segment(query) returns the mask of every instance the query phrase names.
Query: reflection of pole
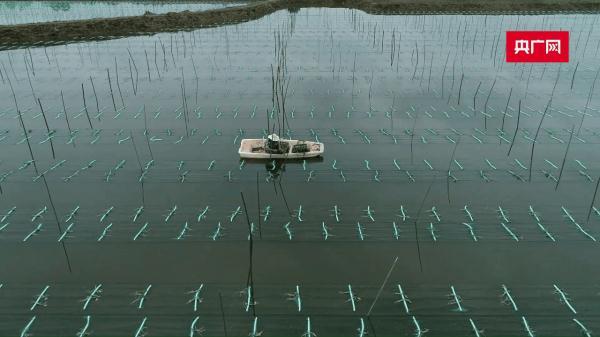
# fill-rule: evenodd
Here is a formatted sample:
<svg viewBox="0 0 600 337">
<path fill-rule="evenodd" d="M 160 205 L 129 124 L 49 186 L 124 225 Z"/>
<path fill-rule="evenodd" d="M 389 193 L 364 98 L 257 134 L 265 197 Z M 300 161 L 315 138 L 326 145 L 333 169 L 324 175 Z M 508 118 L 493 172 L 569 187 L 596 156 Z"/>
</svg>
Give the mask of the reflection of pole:
<svg viewBox="0 0 600 337">
<path fill-rule="evenodd" d="M 392 106 L 390 110 L 390 116 L 391 130 L 393 134 L 393 115 L 394 107 L 395 103 L 396 95 L 394 94 Z"/>
<path fill-rule="evenodd" d="M 145 128 L 144 133 L 146 140 L 149 152 L 152 160 L 154 160 L 153 154 L 150 146 L 148 134 L 147 117 L 146 109 L 144 103 L 143 108 L 144 114 L 144 118 Z"/>
<path fill-rule="evenodd" d="M 256 316 L 255 311 L 254 300 L 254 296 L 255 291 L 253 285 L 253 244 L 252 227 L 248 213 L 246 203 L 242 192 L 240 192 L 246 216 L 248 226 L 249 244 L 249 266 L 247 284 L 247 291 L 251 292 L 248 299 L 249 303 L 252 307 L 253 311 L 253 316 Z"/>
<path fill-rule="evenodd" d="M 224 331 L 224 335 L 227 337 L 228 336 L 227 332 L 227 328 L 226 324 L 224 308 L 223 309 L 223 304 L 222 295 L 220 291 L 219 293 L 219 297 L 220 307 L 222 319 Z"/>
<path fill-rule="evenodd" d="M 55 206 L 45 176 L 45 174 L 42 174 L 42 178 L 46 189 L 51 206 L 53 210 L 53 212 L 57 225 L 59 232 L 59 234 L 63 234 L 60 224 Z M 65 245 L 64 241 L 60 241 L 67 261 L 67 264 L 69 272 L 73 272 L 71 267 L 69 258 Z"/>
<path fill-rule="evenodd" d="M 511 142 L 507 156 L 509 156 L 513 146 L 519 129 L 519 125 L 521 112 L 521 100 L 519 100 L 518 107 L 518 112 L 516 128 Z"/>
<path fill-rule="evenodd" d="M 133 132 L 131 130 L 130 132 L 130 136 L 138 164 L 140 168 L 140 170 L 142 175 L 144 171 L 143 170 L 138 151 L 134 140 Z M 141 183 L 142 199 L 142 206 L 145 206 L 145 197 L 144 184 L 143 179 L 139 182 Z"/>
<path fill-rule="evenodd" d="M 559 183 L 560 183 L 564 167 L 568 153 L 571 143 L 574 131 L 574 125 L 573 123 L 572 127 L 569 140 L 563 159 L 561 167 L 557 181 L 555 186 L 555 190 L 557 190 Z"/>
<path fill-rule="evenodd" d="M 497 79 L 495 78 L 490 90 L 486 99 L 484 106 L 484 127 L 487 131 L 487 108 L 488 102 L 492 93 L 494 87 Z"/>
<path fill-rule="evenodd" d="M 590 89 L 590 90 L 586 104 L 583 112 L 580 124 L 578 130 L 578 136 L 579 134 L 583 124 L 586 113 L 586 112 L 588 109 L 590 101 L 592 98 L 593 93 L 596 81 L 600 72 L 600 67 L 596 73 L 594 80 Z"/>
<path fill-rule="evenodd" d="M 482 83 L 481 80 L 478 85 L 474 94 L 473 101 L 473 108 L 474 116 L 476 113 L 476 98 L 479 91 L 480 87 Z"/>
<path fill-rule="evenodd" d="M 97 95 L 95 89 L 94 83 L 92 78 L 90 75 L 90 80 L 92 87 L 95 98 L 97 108 L 98 118 L 99 120 L 100 118 L 100 114 L 99 103 Z"/>
<path fill-rule="evenodd" d="M 55 153 L 52 140 L 52 135 L 50 135 L 50 131 L 49 127 L 45 114 L 44 110 L 43 110 L 41 102 L 39 98 L 37 100 L 40 107 L 41 112 L 44 120 L 47 131 L 47 134 L 51 147 L 53 159 L 57 159 L 55 157 Z"/>
<path fill-rule="evenodd" d="M 462 86 L 464 78 L 464 72 L 461 77 L 461 80 L 459 86 L 459 90 L 458 94 L 457 105 L 460 105 L 460 101 L 462 89 Z"/>
<path fill-rule="evenodd" d="M 532 173 L 533 161 L 534 152 L 535 146 L 540 129 L 548 110 L 551 104 L 552 100 L 552 98 L 551 97 L 546 107 L 539 124 L 532 145 L 530 160 L 529 171 L 529 182 L 531 182 Z"/>
<path fill-rule="evenodd" d="M 25 139 L 27 143 L 31 158 L 36 174 L 39 174 L 38 171 L 36 163 L 34 159 L 34 158 L 31 146 L 27 132 L 24 123 L 22 115 L 18 107 L 16 96 L 11 82 L 9 77 L 7 76 L 12 93 L 14 101 L 18 116 L 19 116 L 20 124 L 21 124 Z"/>
<path fill-rule="evenodd" d="M 416 117 L 417 117 L 416 115 L 413 121 L 413 124 L 410 136 L 411 136 L 410 143 L 411 165 L 413 162 L 413 146 L 414 134 L 417 120 Z"/>
<path fill-rule="evenodd" d="M 281 173 L 280 178 L 278 181 L 282 196 L 287 210 L 291 218 L 292 216 L 292 215 L 289 205 L 285 196 L 285 193 L 283 189 L 282 184 L 283 175 Z M 283 171 L 285 167 L 285 161 L 282 165 L 281 170 Z"/>
<path fill-rule="evenodd" d="M 31 146 L 22 115 L 18 107 L 16 96 L 12 84 L 10 80 L 7 75 L 12 93 L 15 105 L 24 134 L 27 143 L 31 158 L 36 174 L 39 175 L 35 159 L 32 150 Z M 60 224 L 47 182 L 44 173 L 41 176 L 44 182 L 45 186 L 57 223 L 59 234 L 62 234 L 62 230 Z M 69 259 L 64 242 L 65 241 L 61 241 L 62 247 L 66 257 L 69 272 L 72 271 Z"/>
<path fill-rule="evenodd" d="M 107 70 L 107 75 L 108 79 L 109 87 L 110 92 L 113 105 L 115 111 L 115 115 L 117 113 L 116 102 L 115 104 L 114 96 L 112 88 L 112 86 L 111 82 L 109 69 L 107 67 L 106 72 Z"/>
<path fill-rule="evenodd" d="M 260 214 L 260 198 L 259 179 L 259 175 L 258 171 L 256 175 L 257 193 L 257 213 L 259 228 L 259 237 L 262 239 L 261 217 Z"/>
<path fill-rule="evenodd" d="M 459 138 L 457 142 L 456 142 L 453 150 L 452 155 L 449 162 L 446 180 L 447 187 L 447 191 L 448 201 L 450 205 L 450 196 L 449 185 L 450 187 L 449 181 L 451 173 L 451 170 L 450 170 L 455 154 L 458 144 L 460 141 L 460 135 Z"/>
<path fill-rule="evenodd" d="M 594 194 L 592 199 L 591 202 L 587 217 L 587 221 L 589 222 L 589 219 L 591 215 L 592 210 L 594 207 L 594 201 L 595 201 L 598 190 L 600 183 L 600 176 L 597 180 L 597 181 Z"/>
<path fill-rule="evenodd" d="M 511 87 L 508 98 L 506 106 L 504 112 L 502 122 L 502 124 L 501 129 L 503 133 L 504 131 L 504 126 L 505 118 L 507 113 L 510 100 L 512 94 L 512 90 L 513 88 Z"/>
<path fill-rule="evenodd" d="M 84 107 L 86 114 L 90 127 L 90 129 L 94 129 L 93 128 L 89 114 L 87 107 L 86 101 L 85 98 L 85 94 L 84 85 L 82 82 L 81 86 L 82 90 L 82 95 Z"/>
<path fill-rule="evenodd" d="M 380 287 L 376 296 L 372 304 L 367 313 L 367 317 L 370 317 L 370 315 L 377 301 L 391 274 L 398 260 L 398 257 L 396 256 L 383 282 Z"/>
<path fill-rule="evenodd" d="M 436 179 L 432 179 L 430 184 L 427 190 L 426 191 L 424 196 L 419 207 L 416 218 L 415 217 L 414 224 L 415 238 L 417 245 L 417 250 L 419 261 L 420 271 L 422 272 L 423 270 L 421 254 L 420 248 L 420 244 L 417 227 L 417 223 L 419 219 L 421 212 L 421 211 L 430 191 L 432 186 Z"/>
<path fill-rule="evenodd" d="M 61 98 L 63 107 L 64 115 L 65 113 L 66 123 L 68 127 L 69 132 L 69 136 L 71 136 L 72 133 L 68 117 L 68 114 L 66 110 L 66 107 L 64 99 L 63 91 L 61 89 Z"/>
<path fill-rule="evenodd" d="M 118 89 L 121 101 L 123 107 L 125 107 L 125 104 L 123 98 L 122 92 L 120 87 L 119 80 L 118 70 L 116 56 L 115 59 L 115 69 L 116 79 L 117 89 Z"/>
</svg>

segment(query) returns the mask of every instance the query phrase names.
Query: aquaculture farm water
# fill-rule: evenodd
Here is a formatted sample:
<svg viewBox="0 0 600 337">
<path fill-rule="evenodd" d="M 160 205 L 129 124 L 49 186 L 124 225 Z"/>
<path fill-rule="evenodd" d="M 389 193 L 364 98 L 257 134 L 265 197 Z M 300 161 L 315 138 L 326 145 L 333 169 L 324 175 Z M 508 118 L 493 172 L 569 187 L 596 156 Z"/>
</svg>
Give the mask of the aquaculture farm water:
<svg viewBox="0 0 600 337">
<path fill-rule="evenodd" d="M 302 9 L 296 12 L 280 11 L 252 22 L 212 28 L 90 42 L 65 41 L 55 46 L 4 46 L 0 54 L 0 243 L 0 335 L 200 335 L 270 336 L 331 335 L 478 335 L 578 335 L 600 330 L 598 239 L 600 235 L 600 211 L 591 203 L 600 171 L 599 96 L 597 83 L 600 37 L 597 14 L 479 15 L 372 15 L 348 9 Z M 237 151 L 241 138 L 260 138 L 283 117 L 274 106 L 272 81 L 283 49 L 287 68 L 286 123 L 279 133 L 285 137 L 323 141 L 327 150 L 321 159 L 281 163 L 240 161 Z M 569 64 L 508 64 L 504 62 L 505 30 L 569 30 L 571 55 Z"/>
</svg>

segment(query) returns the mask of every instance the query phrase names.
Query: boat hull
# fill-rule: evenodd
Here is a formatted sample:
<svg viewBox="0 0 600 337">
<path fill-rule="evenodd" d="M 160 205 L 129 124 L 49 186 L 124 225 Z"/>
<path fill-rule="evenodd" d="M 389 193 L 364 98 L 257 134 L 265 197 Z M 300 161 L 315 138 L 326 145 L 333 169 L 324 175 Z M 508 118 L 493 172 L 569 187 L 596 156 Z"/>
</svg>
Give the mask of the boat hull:
<svg viewBox="0 0 600 337">
<path fill-rule="evenodd" d="M 289 152 L 283 153 L 268 153 L 264 151 L 265 139 L 242 139 L 238 152 L 241 158 L 254 159 L 298 159 L 320 157 L 324 152 L 324 144 L 319 142 L 292 140 L 281 140 L 288 143 L 289 143 Z M 293 146 L 298 144 L 306 144 L 310 150 L 306 152 L 292 152 Z"/>
</svg>

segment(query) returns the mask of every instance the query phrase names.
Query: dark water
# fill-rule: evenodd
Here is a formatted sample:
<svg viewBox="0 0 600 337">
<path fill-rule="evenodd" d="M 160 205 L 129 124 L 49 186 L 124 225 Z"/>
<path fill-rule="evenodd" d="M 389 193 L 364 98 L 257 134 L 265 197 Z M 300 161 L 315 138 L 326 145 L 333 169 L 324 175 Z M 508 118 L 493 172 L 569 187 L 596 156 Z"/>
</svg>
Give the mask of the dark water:
<svg viewBox="0 0 600 337">
<path fill-rule="evenodd" d="M 304 9 L 295 14 L 281 12 L 254 22 L 221 28 L 0 52 L 3 80 L 0 92 L 0 215 L 8 215 L 0 224 L 0 335 L 77 335 L 86 324 L 91 335 L 188 335 L 196 316 L 195 335 L 246 335 L 263 331 L 265 336 L 299 336 L 307 332 L 307 317 L 317 335 L 361 335 L 361 317 L 369 335 L 417 335 L 416 324 L 430 335 L 475 335 L 470 320 L 487 335 L 528 335 L 522 317 L 537 335 L 574 335 L 582 333 L 579 322 L 589 331 L 600 331 L 598 247 L 600 216 L 594 210 L 588 215 L 600 169 L 597 87 L 591 89 L 599 66 L 597 15 L 483 16 L 374 16 L 348 10 Z M 240 162 L 237 151 L 241 137 L 262 138 L 267 122 L 278 123 L 272 108 L 271 64 L 275 64 L 275 33 L 287 42 L 287 66 L 290 85 L 286 106 L 291 137 L 324 141 L 327 151 L 321 160 L 288 162 L 275 174 L 269 172 L 272 162 Z M 562 29 L 571 31 L 571 63 L 561 65 L 516 65 L 503 63 L 504 30 Z M 240 192 L 244 195 L 253 232 L 252 277 L 254 305 L 246 306 L 249 259 L 248 225 Z M 38 172 L 31 159 L 9 85 L 10 78 L 28 134 Z M 532 141 L 551 95 L 553 100 L 545 115 L 530 163 Z M 37 99 L 41 100 L 52 136 L 54 156 Z M 369 310 L 395 258 L 399 257 L 370 314 Z M 558 188 L 556 183 L 573 126 L 574 132 Z M 508 288 L 518 310 L 503 302 L 503 283 Z M 408 314 L 399 300 L 398 284 L 410 300 Z M 287 298 L 299 285 L 302 308 Z M 514 145 L 507 156 L 516 127 L 519 99 L 522 110 Z M 100 291 L 84 310 L 85 299 L 98 284 Z M 189 301 L 202 284 L 197 311 Z M 62 89 L 72 134 L 68 130 L 60 94 Z M 460 298 L 461 312 L 453 302 L 452 286 Z M 355 294 L 355 312 L 349 299 L 348 284 Z M 137 300 L 151 284 L 142 308 Z M 83 106 L 82 82 L 92 131 Z M 553 285 L 566 294 L 571 311 Z M 182 108 L 182 84 L 188 109 Z M 109 91 L 108 68 L 116 109 Z"/>
</svg>

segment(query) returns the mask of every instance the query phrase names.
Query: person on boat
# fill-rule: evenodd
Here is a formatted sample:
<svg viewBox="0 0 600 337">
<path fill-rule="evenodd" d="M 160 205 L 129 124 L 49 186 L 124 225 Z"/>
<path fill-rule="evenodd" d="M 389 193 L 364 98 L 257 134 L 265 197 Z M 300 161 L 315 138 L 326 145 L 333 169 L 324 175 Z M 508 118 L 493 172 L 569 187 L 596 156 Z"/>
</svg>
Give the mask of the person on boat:
<svg viewBox="0 0 600 337">
<path fill-rule="evenodd" d="M 289 146 L 288 142 L 282 141 L 278 135 L 274 133 L 268 136 L 267 135 L 267 140 L 265 143 L 265 152 L 270 153 L 276 154 L 287 153 L 289 150 Z"/>
</svg>

